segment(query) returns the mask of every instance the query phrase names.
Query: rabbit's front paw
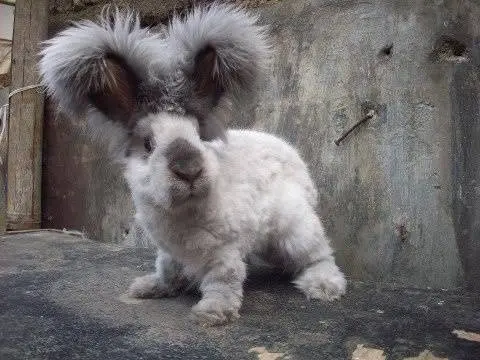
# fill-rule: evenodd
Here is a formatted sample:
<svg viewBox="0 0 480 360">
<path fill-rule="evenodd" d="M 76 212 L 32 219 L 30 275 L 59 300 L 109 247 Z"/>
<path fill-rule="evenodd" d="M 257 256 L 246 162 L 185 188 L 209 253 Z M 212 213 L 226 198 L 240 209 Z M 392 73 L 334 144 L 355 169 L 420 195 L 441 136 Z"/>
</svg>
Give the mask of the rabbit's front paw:
<svg viewBox="0 0 480 360">
<path fill-rule="evenodd" d="M 326 301 L 330 301 L 338 299 L 345 294 L 347 282 L 342 272 L 338 268 L 333 261 L 323 261 L 308 267 L 300 277 L 294 281 L 295 285 L 310 299 L 318 299 Z"/>
<path fill-rule="evenodd" d="M 165 284 L 157 275 L 158 274 L 153 273 L 141 277 L 137 277 L 130 286 L 128 292 L 130 297 L 139 298 L 155 298 L 170 297 L 178 295 L 178 290 Z"/>
<path fill-rule="evenodd" d="M 239 318 L 238 307 L 222 299 L 208 298 L 208 297 L 199 301 L 192 309 L 192 316 L 195 321 L 202 326 L 209 326 L 222 325 L 235 320 L 235 319 Z"/>
</svg>

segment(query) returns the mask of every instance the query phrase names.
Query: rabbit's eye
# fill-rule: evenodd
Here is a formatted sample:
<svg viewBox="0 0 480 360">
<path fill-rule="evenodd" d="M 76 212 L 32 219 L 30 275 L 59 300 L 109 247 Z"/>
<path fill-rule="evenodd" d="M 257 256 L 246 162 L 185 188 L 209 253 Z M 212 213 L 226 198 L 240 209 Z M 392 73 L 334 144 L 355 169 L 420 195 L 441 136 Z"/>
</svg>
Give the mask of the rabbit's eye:
<svg viewBox="0 0 480 360">
<path fill-rule="evenodd" d="M 151 138 L 147 137 L 145 137 L 144 140 L 144 147 L 147 153 L 151 153 L 153 149 L 152 147 L 152 143 Z"/>
</svg>

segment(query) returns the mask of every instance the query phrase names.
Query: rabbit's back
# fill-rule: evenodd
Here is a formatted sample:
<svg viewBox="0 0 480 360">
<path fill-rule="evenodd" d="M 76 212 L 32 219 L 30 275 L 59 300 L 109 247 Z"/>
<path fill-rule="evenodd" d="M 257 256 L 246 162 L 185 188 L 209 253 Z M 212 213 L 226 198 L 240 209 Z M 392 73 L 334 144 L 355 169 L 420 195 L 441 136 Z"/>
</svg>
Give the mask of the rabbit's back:
<svg viewBox="0 0 480 360">
<path fill-rule="evenodd" d="M 282 139 L 274 135 L 263 132 L 250 130 L 229 130 L 227 134 L 228 142 L 220 159 L 222 171 L 222 177 L 228 187 L 236 186 L 255 194 L 259 200 L 264 194 L 268 195 L 276 191 L 286 190 L 286 186 L 294 186 L 303 192 L 312 208 L 316 206 L 317 192 L 307 166 L 295 148 Z"/>
</svg>

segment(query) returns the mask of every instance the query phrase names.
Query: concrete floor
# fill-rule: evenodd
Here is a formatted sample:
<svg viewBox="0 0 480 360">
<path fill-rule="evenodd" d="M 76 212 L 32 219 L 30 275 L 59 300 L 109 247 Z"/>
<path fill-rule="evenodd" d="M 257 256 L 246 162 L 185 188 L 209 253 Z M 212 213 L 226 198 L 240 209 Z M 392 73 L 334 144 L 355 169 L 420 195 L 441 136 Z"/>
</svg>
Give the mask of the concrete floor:
<svg viewBox="0 0 480 360">
<path fill-rule="evenodd" d="M 424 290 L 409 288 L 396 288 L 394 284 L 376 285 L 356 282 L 349 284 L 348 293 L 341 301 L 329 304 L 307 301 L 284 278 L 253 275 L 246 285 L 245 299 L 240 318 L 236 323 L 220 328 L 200 328 L 188 320 L 189 309 L 198 298 L 193 294 L 171 299 L 141 300 L 126 298 L 125 291 L 132 279 L 152 269 L 155 252 L 145 249 L 134 249 L 90 241 L 82 238 L 55 232 L 37 232 L 3 236 L 0 241 L 0 359 L 259 359 L 264 360 L 287 359 L 473 359 L 480 359 L 480 301 L 477 295 L 458 290 Z M 470 333 L 459 333 L 454 330 L 462 330 Z"/>
</svg>

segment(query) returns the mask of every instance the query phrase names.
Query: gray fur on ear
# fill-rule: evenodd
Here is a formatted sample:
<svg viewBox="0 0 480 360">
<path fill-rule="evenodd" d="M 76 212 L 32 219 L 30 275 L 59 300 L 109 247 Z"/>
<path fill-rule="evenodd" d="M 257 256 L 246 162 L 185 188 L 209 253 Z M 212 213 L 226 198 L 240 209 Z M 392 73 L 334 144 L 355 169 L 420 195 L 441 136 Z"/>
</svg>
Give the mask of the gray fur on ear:
<svg viewBox="0 0 480 360">
<path fill-rule="evenodd" d="M 41 52 L 40 69 L 42 80 L 49 94 L 56 100 L 63 111 L 70 115 L 82 117 L 90 107 L 98 110 L 111 120 L 120 121 L 124 126 L 131 127 L 129 123 L 136 104 L 136 92 L 140 83 L 148 78 L 151 61 L 165 55 L 161 48 L 163 43 L 159 36 L 141 28 L 138 17 L 133 12 L 121 13 L 116 8 L 113 12 L 107 7 L 103 12 L 98 23 L 90 21 L 80 21 L 44 43 L 45 46 Z"/>
<path fill-rule="evenodd" d="M 82 21 L 74 24 L 46 42 L 41 54 L 40 69 L 43 83 L 52 97 L 67 115 L 76 118 L 88 115 L 90 135 L 117 148 L 123 142 L 142 116 L 165 111 L 193 115 L 198 119 L 200 138 L 205 141 L 225 137 L 225 122 L 222 116 L 228 116 L 230 103 L 246 100 L 250 101 L 258 79 L 264 72 L 269 56 L 269 47 L 265 28 L 257 24 L 257 18 L 234 6 L 215 3 L 208 7 L 196 7 L 183 19 L 175 16 L 164 34 L 155 34 L 146 29 L 141 28 L 138 16 L 132 12 L 123 13 L 105 8 L 98 22 Z M 110 130 L 113 124 L 116 131 Z"/>
<path fill-rule="evenodd" d="M 222 131 L 219 121 L 211 119 L 217 106 L 231 102 L 242 104 L 246 101 L 250 101 L 260 77 L 264 74 L 270 58 L 270 47 L 266 27 L 259 25 L 257 17 L 250 14 L 244 9 L 232 5 L 216 2 L 207 7 L 196 7 L 183 19 L 174 16 L 169 28 L 166 40 L 171 54 L 177 54 L 178 66 L 185 76 L 185 80 L 179 89 L 179 93 L 183 96 L 184 107 L 199 118 L 200 127 L 209 138 L 218 137 Z"/>
</svg>

